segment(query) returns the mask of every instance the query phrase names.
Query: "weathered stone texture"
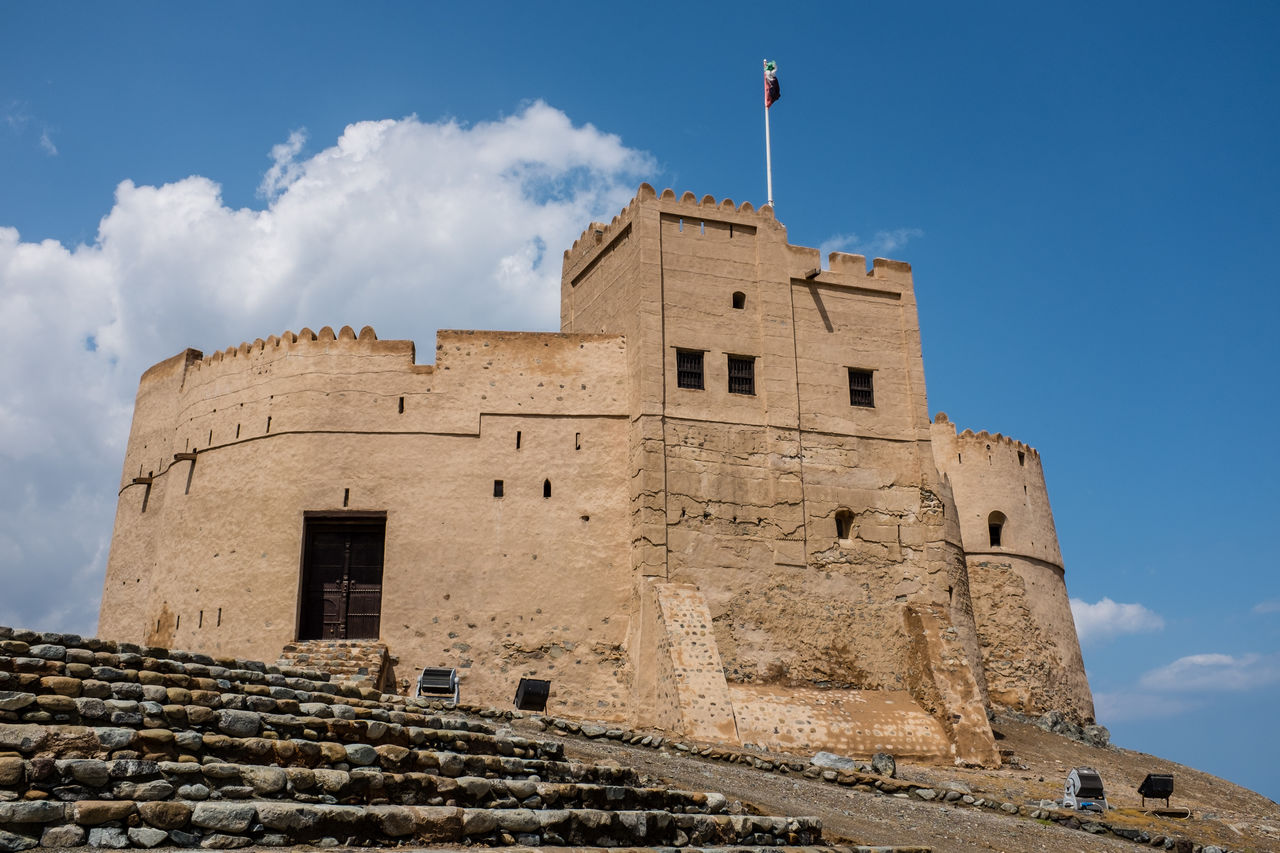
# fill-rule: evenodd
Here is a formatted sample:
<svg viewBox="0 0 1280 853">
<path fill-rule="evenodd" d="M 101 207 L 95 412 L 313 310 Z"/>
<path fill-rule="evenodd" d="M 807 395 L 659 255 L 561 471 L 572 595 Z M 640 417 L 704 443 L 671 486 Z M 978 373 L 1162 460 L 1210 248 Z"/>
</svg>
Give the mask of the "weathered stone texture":
<svg viewBox="0 0 1280 853">
<path fill-rule="evenodd" d="M 997 753 L 983 712 L 990 701 L 1026 709 L 1060 707 L 1085 721 L 1092 715 L 1037 455 L 1006 440 L 981 474 L 947 457 L 985 439 L 930 426 L 912 275 L 908 264 L 791 246 L 771 210 L 644 187 L 611 224 L 593 224 L 563 257 L 560 334 L 440 331 L 433 364 L 417 364 L 412 341 L 378 341 L 371 329 L 286 333 L 206 356 L 191 349 L 151 368 L 140 382 L 103 598 L 101 630 L 115 638 L 272 660 L 287 644 L 294 665 L 319 663 L 299 645 L 299 544 L 310 518 L 383 520 L 379 662 L 333 652 L 332 668 L 372 689 L 390 687 L 382 672 L 394 649 L 404 676 L 441 664 L 458 669 L 467 699 L 506 705 L 521 676 L 552 679 L 557 714 L 645 724 L 735 741 L 734 707 L 751 728 L 767 726 L 789 690 L 811 729 L 804 748 L 853 743 L 841 726 L 898 737 L 906 750 L 937 752 L 939 731 L 959 758 L 987 762 Z M 262 691 L 222 705 L 216 683 L 231 670 L 212 661 L 182 685 L 135 679 L 142 649 L 88 661 L 67 644 L 37 636 L 10 639 L 23 671 L 53 680 L 91 666 L 92 683 L 49 681 L 34 712 L 155 728 L 172 719 L 220 730 L 218 737 L 251 738 L 278 701 L 318 704 Z M 898 691 L 912 703 L 895 722 L 857 718 L 858 691 Z M 1008 518 L 1009 541 L 994 557 L 983 547 L 986 514 L 1001 507 Z M 394 759 L 353 743 L 341 760 L 356 767 Z M 834 691 L 842 710 L 817 715 L 813 691 Z M 185 746 L 142 739 L 131 747 L 152 756 Z M 802 728 L 781 726 L 777 738 L 800 748 Z M 1018 659 L 1015 638 L 1024 636 L 1039 660 Z M 26 693 L 9 690 L 0 700 L 27 710 Z M 855 396 L 854 380 L 874 386 Z"/>
</svg>

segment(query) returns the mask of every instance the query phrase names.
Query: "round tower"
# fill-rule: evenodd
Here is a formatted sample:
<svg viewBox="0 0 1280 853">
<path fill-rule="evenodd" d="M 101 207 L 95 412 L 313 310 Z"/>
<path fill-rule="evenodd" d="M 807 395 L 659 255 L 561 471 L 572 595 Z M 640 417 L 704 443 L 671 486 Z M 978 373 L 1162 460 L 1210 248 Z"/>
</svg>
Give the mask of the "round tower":
<svg viewBox="0 0 1280 853">
<path fill-rule="evenodd" d="M 965 431 L 957 435 L 955 426 L 940 412 L 931 428 L 935 462 L 952 489 L 959 516 L 973 608 L 991 702 L 1028 714 L 1039 714 L 1054 708 L 1084 722 L 1093 720 L 1094 711 L 1064 580 L 1064 570 L 1039 454 L 1034 448 L 996 433 Z"/>
</svg>

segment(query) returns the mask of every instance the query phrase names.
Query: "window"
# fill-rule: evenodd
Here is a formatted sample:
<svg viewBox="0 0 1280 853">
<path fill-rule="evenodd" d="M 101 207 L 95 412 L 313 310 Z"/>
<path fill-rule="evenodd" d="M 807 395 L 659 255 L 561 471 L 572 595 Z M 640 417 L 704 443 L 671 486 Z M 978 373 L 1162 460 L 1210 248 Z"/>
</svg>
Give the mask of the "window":
<svg viewBox="0 0 1280 853">
<path fill-rule="evenodd" d="M 738 356 L 729 355 L 728 360 L 728 392 L 738 394 L 754 395 L 754 357 Z"/>
<path fill-rule="evenodd" d="M 543 495 L 544 499 L 551 497 L 551 484 L 549 479 L 545 479 L 543 486 Z"/>
<path fill-rule="evenodd" d="M 993 511 L 989 516 L 988 523 L 990 543 L 990 547 L 1001 547 L 1002 543 L 1002 529 L 1007 519 L 1003 513 L 998 511 Z"/>
<path fill-rule="evenodd" d="M 703 371 L 703 351 L 677 350 L 676 356 L 677 360 L 677 384 L 679 388 L 702 390 L 704 386 Z"/>
<path fill-rule="evenodd" d="M 735 309 L 741 309 L 745 308 L 746 297 L 744 292 L 734 292 L 732 296 L 732 307 Z"/>
<path fill-rule="evenodd" d="M 504 494 L 504 481 L 496 478 L 493 482 L 493 498 L 502 498 Z"/>
<path fill-rule="evenodd" d="M 852 527 L 853 515 L 851 511 L 846 509 L 841 509 L 836 512 L 835 517 L 837 533 L 837 538 L 841 540 L 846 540 L 850 538 Z"/>
<path fill-rule="evenodd" d="M 866 407 L 874 407 L 873 376 L 872 371 L 853 368 L 848 368 L 850 402 L 851 406 Z"/>
</svg>

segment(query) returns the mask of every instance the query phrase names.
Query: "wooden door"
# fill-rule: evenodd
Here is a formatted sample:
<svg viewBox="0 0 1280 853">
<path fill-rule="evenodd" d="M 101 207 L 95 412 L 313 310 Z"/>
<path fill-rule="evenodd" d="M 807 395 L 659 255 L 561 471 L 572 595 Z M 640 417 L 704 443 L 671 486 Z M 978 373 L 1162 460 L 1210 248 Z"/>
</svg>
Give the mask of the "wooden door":
<svg viewBox="0 0 1280 853">
<path fill-rule="evenodd" d="M 379 637 L 381 593 L 386 519 L 307 519 L 304 536 L 302 599 L 299 639 L 375 639 Z"/>
</svg>

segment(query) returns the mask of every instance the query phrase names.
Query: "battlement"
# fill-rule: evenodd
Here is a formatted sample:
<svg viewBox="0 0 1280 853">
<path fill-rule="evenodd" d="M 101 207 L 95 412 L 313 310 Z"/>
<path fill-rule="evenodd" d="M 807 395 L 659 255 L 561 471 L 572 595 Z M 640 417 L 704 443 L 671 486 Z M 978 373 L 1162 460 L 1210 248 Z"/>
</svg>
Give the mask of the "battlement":
<svg viewBox="0 0 1280 853">
<path fill-rule="evenodd" d="M 344 326 L 335 334 L 331 326 L 325 326 L 317 333 L 306 327 L 296 334 L 288 330 L 278 336 L 272 335 L 265 339 L 260 338 L 205 356 L 197 350 L 188 350 L 196 356 L 187 363 L 187 372 L 197 374 L 202 381 L 206 381 L 227 368 L 242 369 L 248 366 L 245 360 L 274 359 L 290 354 L 313 355 L 332 352 L 336 346 L 342 352 L 354 355 L 405 356 L 411 365 L 415 358 L 414 342 L 401 340 L 379 341 L 372 326 L 365 325 L 358 334 L 349 326 Z M 428 365 L 418 366 L 421 372 L 431 372 L 432 368 Z"/>
<path fill-rule="evenodd" d="M 996 443 L 1024 453 L 1039 459 L 1040 455 L 1035 448 L 1021 441 L 998 432 L 993 434 L 986 430 L 982 430 L 976 433 L 970 428 L 956 434 L 956 441 L 960 444 L 967 446 L 988 445 Z M 945 412 L 939 412 L 934 419 L 934 424 L 950 424 L 954 430 L 958 429 L 950 421 Z"/>
<path fill-rule="evenodd" d="M 912 285 L 910 263 L 875 257 L 868 268 L 866 256 L 835 251 L 829 254 L 824 268 L 818 249 L 791 245 L 787 242 L 786 229 L 775 217 L 772 206 L 766 205 L 758 209 L 749 202 L 739 204 L 728 198 L 720 199 L 708 194 L 699 198 L 689 190 L 679 195 L 670 187 L 659 193 L 649 183 L 642 183 L 629 203 L 608 223 L 592 222 L 564 253 L 563 278 L 574 286 L 586 275 L 596 259 L 630 233 L 638 213 L 642 208 L 655 207 L 661 219 L 678 222 L 682 232 L 684 219 L 692 220 L 700 226 L 695 233 L 700 235 L 726 229 L 743 229 L 750 234 L 766 231 L 773 234 L 789 253 L 787 272 L 791 278 L 813 280 L 826 284 L 858 286 L 861 279 Z"/>
</svg>

